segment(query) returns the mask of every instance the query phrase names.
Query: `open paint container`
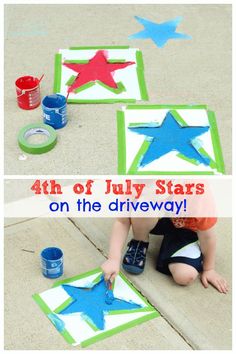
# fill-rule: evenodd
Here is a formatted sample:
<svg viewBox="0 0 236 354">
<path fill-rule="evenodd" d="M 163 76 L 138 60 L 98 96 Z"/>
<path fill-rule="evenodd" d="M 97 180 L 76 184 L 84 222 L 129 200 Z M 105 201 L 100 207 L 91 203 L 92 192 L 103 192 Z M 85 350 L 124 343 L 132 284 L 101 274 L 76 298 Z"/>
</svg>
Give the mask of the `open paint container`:
<svg viewBox="0 0 236 354">
<path fill-rule="evenodd" d="M 67 106 L 66 97 L 62 95 L 58 94 L 54 94 L 52 95 L 48 95 L 43 98 L 42 103 L 43 117 L 44 123 L 49 125 L 53 127 L 55 129 L 59 129 L 63 127 L 67 124 Z"/>
<path fill-rule="evenodd" d="M 50 278 L 56 278 L 60 277 L 63 273 L 63 253 L 61 249 L 56 247 L 49 247 L 42 250 L 41 255 L 41 263 L 42 273 L 45 277 Z"/>
<path fill-rule="evenodd" d="M 15 82 L 17 97 L 17 102 L 19 107 L 26 110 L 30 110 L 35 108 L 39 106 L 40 104 L 40 81 L 42 80 L 32 76 L 25 76 L 18 78 Z"/>
</svg>

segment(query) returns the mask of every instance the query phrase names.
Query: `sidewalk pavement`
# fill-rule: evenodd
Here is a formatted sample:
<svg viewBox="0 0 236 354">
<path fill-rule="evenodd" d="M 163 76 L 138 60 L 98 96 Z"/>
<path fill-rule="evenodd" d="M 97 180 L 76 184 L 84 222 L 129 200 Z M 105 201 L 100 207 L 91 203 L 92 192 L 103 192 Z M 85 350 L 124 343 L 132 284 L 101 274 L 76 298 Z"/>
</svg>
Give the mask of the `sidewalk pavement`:
<svg viewBox="0 0 236 354">
<path fill-rule="evenodd" d="M 68 48 L 72 46 L 124 45 L 140 48 L 143 53 L 146 83 L 149 95 L 149 102 L 138 102 L 138 104 L 207 104 L 211 110 L 215 111 L 220 135 L 227 174 L 231 173 L 231 144 L 232 124 L 231 101 L 231 5 L 163 5 L 146 5 L 142 4 L 122 5 L 33 5 L 29 4 L 21 5 L 7 4 L 5 8 L 5 128 L 4 132 L 5 148 L 5 175 L 26 174 L 30 175 L 39 174 L 102 175 L 117 174 L 117 142 L 116 113 L 124 104 L 68 104 L 68 125 L 58 131 L 58 143 L 50 152 L 40 155 L 26 154 L 28 159 L 22 160 L 22 152 L 18 146 L 17 137 L 19 130 L 25 125 L 42 121 L 42 111 L 41 107 L 27 112 L 17 107 L 14 83 L 17 78 L 24 75 L 45 76 L 41 84 L 41 97 L 52 93 L 54 76 L 54 56 L 59 48 Z M 151 40 L 128 40 L 128 36 L 139 31 L 143 27 L 134 19 L 135 15 L 161 23 L 182 15 L 184 19 L 176 31 L 192 35 L 192 40 L 172 40 L 162 49 L 156 47 Z"/>
<path fill-rule="evenodd" d="M 112 221 L 111 219 L 42 219 L 37 218 L 32 220 L 6 219 L 5 239 L 5 349 L 17 350 L 30 349 L 72 349 L 57 332 L 37 306 L 31 297 L 33 293 L 40 292 L 51 287 L 54 281 L 43 277 L 40 270 L 39 255 L 41 249 L 50 245 L 62 248 L 65 255 L 65 269 L 63 278 L 67 278 L 97 267 L 103 262 L 108 250 L 108 238 Z M 204 289 L 198 280 L 191 287 L 182 287 L 175 285 L 171 279 L 155 271 L 155 259 L 161 238 L 152 236 L 145 273 L 137 277 L 127 275 L 139 291 L 158 309 L 162 316 L 108 338 L 92 345 L 87 349 L 166 349 L 170 350 L 213 349 L 231 349 L 231 292 L 226 296 L 218 293 L 212 288 Z M 219 220 L 217 228 L 219 234 L 218 241 L 217 268 L 227 279 L 231 285 L 231 219 Z M 35 253 L 25 252 L 21 249 L 31 250 Z"/>
</svg>

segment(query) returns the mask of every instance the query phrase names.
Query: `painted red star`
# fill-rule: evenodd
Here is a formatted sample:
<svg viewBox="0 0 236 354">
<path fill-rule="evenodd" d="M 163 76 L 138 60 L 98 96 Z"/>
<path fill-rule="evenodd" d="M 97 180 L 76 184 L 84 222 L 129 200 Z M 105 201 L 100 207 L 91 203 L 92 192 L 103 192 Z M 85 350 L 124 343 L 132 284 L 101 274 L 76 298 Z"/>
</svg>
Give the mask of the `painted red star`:
<svg viewBox="0 0 236 354">
<path fill-rule="evenodd" d="M 98 50 L 94 57 L 90 59 L 88 63 L 84 64 L 67 63 L 63 63 L 63 65 L 72 70 L 78 73 L 78 74 L 72 85 L 68 87 L 68 94 L 72 92 L 76 89 L 90 82 L 94 82 L 98 80 L 110 87 L 115 89 L 118 87 L 116 83 L 113 78 L 114 71 L 125 68 L 130 65 L 134 64 L 136 62 L 112 63 L 107 62 L 107 52 L 103 50 Z"/>
</svg>

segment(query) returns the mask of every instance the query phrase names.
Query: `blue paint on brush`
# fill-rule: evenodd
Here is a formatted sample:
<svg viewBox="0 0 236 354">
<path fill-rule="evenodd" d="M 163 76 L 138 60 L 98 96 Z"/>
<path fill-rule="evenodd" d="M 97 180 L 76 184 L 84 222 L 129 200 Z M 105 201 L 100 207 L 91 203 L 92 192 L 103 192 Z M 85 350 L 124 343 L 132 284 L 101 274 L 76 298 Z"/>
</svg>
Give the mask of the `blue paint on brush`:
<svg viewBox="0 0 236 354">
<path fill-rule="evenodd" d="M 114 296 L 113 291 L 108 289 L 106 293 L 106 295 L 105 300 L 106 304 L 110 305 L 112 304 L 114 300 Z"/>
<path fill-rule="evenodd" d="M 146 165 L 172 151 L 176 151 L 183 154 L 186 158 L 193 159 L 200 164 L 201 163 L 208 166 L 210 163 L 210 159 L 200 154 L 196 147 L 194 145 L 194 139 L 199 136 L 203 134 L 209 130 L 209 126 L 181 126 L 176 120 L 170 112 L 168 112 L 161 126 L 157 125 L 157 123 L 155 128 L 153 123 L 141 126 L 129 127 L 130 130 L 138 134 L 145 135 L 147 141 L 150 141 L 150 145 L 148 149 L 142 158 L 140 162 L 140 166 L 144 167 Z"/>
<path fill-rule="evenodd" d="M 191 36 L 181 33 L 177 33 L 176 31 L 177 27 L 180 23 L 182 21 L 182 17 L 178 17 L 172 20 L 165 22 L 159 24 L 137 16 L 135 16 L 135 18 L 139 23 L 143 25 L 144 28 L 145 29 L 141 31 L 130 36 L 129 35 L 129 39 L 145 39 L 149 38 L 153 40 L 157 47 L 161 48 L 165 46 L 166 42 L 170 39 L 191 39 Z"/>
<path fill-rule="evenodd" d="M 104 315 L 108 312 L 119 310 L 131 310 L 141 308 L 142 306 L 138 304 L 132 302 L 126 301 L 113 297 L 112 301 L 109 304 L 106 302 L 107 298 L 106 294 L 108 290 L 107 285 L 103 277 L 98 283 L 88 290 L 78 287 L 71 286 L 66 284 L 62 285 L 63 289 L 67 292 L 68 295 L 75 300 L 59 313 L 65 315 L 76 313 L 82 313 L 82 316 L 87 319 L 100 330 L 103 330 L 105 326 Z"/>
</svg>

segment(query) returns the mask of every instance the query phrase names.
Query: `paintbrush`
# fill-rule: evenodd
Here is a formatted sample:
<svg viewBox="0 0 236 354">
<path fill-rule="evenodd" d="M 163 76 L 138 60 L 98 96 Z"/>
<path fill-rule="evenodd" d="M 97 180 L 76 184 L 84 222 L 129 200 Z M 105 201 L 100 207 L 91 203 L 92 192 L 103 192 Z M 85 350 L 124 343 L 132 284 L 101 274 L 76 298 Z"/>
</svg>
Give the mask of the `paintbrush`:
<svg viewBox="0 0 236 354">
<path fill-rule="evenodd" d="M 105 296 L 105 300 L 106 304 L 111 305 L 114 299 L 113 291 L 112 288 L 112 284 L 110 280 L 109 280 L 106 282 L 107 288 Z"/>
</svg>

